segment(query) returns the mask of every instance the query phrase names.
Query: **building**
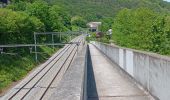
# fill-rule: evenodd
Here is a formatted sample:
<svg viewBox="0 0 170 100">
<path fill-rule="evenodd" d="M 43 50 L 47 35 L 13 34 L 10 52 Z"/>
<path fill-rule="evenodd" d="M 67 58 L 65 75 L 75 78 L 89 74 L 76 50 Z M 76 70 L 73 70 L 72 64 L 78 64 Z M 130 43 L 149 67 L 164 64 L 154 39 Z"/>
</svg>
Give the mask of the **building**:
<svg viewBox="0 0 170 100">
<path fill-rule="evenodd" d="M 86 25 L 89 26 L 90 29 L 89 30 L 93 32 L 98 32 L 99 30 L 99 26 L 103 23 L 99 22 L 91 22 Z"/>
</svg>

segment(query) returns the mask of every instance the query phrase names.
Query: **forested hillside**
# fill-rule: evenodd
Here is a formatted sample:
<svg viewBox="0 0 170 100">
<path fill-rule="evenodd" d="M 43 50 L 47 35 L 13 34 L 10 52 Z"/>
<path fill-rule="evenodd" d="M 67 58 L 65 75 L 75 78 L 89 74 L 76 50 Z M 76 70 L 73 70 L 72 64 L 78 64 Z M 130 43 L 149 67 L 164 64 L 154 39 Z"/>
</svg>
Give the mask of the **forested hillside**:
<svg viewBox="0 0 170 100">
<path fill-rule="evenodd" d="M 141 7 L 147 7 L 155 11 L 162 13 L 169 12 L 170 8 L 170 4 L 162 0 L 45 0 L 47 1 L 51 4 L 58 4 L 62 5 L 69 11 L 72 16 L 79 15 L 84 17 L 89 21 L 93 20 L 97 20 L 103 18 L 114 16 L 122 9 L 124 8 L 135 9 Z"/>
</svg>

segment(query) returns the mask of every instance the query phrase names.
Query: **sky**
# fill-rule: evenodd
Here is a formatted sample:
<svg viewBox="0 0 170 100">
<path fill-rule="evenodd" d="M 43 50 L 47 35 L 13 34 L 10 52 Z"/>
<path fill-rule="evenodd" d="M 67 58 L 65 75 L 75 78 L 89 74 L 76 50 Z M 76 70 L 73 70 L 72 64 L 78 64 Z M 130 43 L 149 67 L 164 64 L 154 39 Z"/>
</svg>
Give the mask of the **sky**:
<svg viewBox="0 0 170 100">
<path fill-rule="evenodd" d="M 163 0 L 166 1 L 170 2 L 170 0 Z"/>
</svg>

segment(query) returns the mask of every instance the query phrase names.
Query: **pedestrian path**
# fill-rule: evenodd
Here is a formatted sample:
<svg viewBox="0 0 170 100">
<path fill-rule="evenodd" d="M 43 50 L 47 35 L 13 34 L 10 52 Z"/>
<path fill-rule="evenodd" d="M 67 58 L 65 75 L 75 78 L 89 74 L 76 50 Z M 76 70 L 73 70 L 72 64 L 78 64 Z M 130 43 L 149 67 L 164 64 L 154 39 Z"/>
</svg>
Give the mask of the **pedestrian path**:
<svg viewBox="0 0 170 100">
<path fill-rule="evenodd" d="M 94 46 L 91 44 L 89 44 L 90 54 L 91 62 L 88 63 L 88 71 L 87 75 L 88 79 L 87 86 L 88 100 L 152 100 L 148 94 L 142 90 L 138 88 L 136 84 L 126 76 L 121 73 L 120 68 L 119 70 L 118 66 L 113 63 L 103 54 Z"/>
</svg>

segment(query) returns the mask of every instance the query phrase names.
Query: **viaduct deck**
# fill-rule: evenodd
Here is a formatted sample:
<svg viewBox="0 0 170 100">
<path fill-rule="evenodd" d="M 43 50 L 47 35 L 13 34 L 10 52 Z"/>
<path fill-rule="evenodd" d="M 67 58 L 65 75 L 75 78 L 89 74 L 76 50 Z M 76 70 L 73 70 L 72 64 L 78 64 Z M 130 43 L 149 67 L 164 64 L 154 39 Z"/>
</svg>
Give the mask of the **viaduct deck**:
<svg viewBox="0 0 170 100">
<path fill-rule="evenodd" d="M 3 97 L 0 99 L 5 100 L 154 100 L 148 93 L 141 89 L 139 87 L 133 80 L 129 78 L 129 76 L 124 73 L 119 69 L 118 65 L 115 64 L 109 59 L 93 45 L 89 43 L 89 47 L 88 53 L 83 53 L 78 56 L 76 44 L 68 44 L 63 49 L 58 52 L 45 63 L 43 64 L 11 90 Z M 83 38 L 78 38 L 73 41 L 81 41 Z M 83 48 L 83 42 L 81 42 L 79 47 Z M 77 61 L 78 62 L 74 62 L 74 60 Z M 87 57 L 84 55 L 88 55 Z"/>
</svg>

